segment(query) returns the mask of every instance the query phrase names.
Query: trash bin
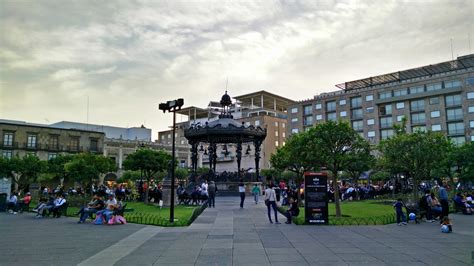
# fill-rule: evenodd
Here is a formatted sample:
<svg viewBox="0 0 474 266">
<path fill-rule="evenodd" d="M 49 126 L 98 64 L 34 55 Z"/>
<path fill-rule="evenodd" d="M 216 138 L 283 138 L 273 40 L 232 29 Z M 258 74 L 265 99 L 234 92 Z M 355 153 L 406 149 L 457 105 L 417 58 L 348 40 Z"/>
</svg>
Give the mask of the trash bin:
<svg viewBox="0 0 474 266">
<path fill-rule="evenodd" d="M 7 207 L 7 194 L 5 193 L 0 193 L 0 212 L 5 212 Z"/>
</svg>

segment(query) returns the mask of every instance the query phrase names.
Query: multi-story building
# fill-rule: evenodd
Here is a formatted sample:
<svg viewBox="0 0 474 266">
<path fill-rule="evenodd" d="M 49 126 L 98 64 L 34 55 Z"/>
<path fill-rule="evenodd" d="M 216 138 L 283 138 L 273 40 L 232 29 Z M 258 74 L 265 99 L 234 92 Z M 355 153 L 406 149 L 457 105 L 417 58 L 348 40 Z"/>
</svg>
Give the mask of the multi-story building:
<svg viewBox="0 0 474 266">
<path fill-rule="evenodd" d="M 264 91 L 259 91 L 234 97 L 235 101 L 231 107 L 231 112 L 235 120 L 251 125 L 258 126 L 267 129 L 267 136 L 261 147 L 261 152 L 260 169 L 270 168 L 270 155 L 275 152 L 277 148 L 285 144 L 287 133 L 287 106 L 296 103 L 292 100 Z M 179 114 L 183 116 L 185 121 L 177 124 L 176 137 L 176 146 L 182 149 L 187 148 L 189 153 L 190 147 L 184 135 L 184 129 L 194 124 L 210 122 L 218 119 L 218 116 L 221 112 L 221 105 L 217 102 L 210 102 L 206 109 L 193 106 L 184 108 L 177 112 Z M 236 149 L 235 145 L 221 145 L 218 149 L 218 155 L 216 167 L 217 172 L 229 171 L 233 172 L 237 172 L 236 153 Z M 241 167 L 246 170 L 252 170 L 255 166 L 255 158 L 252 152 L 254 149 L 253 144 L 249 143 L 244 145 Z M 172 141 L 172 130 L 158 132 L 158 142 L 164 145 L 171 145 Z M 208 159 L 205 143 L 200 152 L 198 164 L 199 167 L 206 166 Z M 184 165 L 191 166 L 190 157 L 182 154 L 179 161 Z"/>
<path fill-rule="evenodd" d="M 343 83 L 336 86 L 342 90 L 316 95 L 313 99 L 302 101 L 289 105 L 288 134 L 296 133 L 307 129 L 318 123 L 331 120 L 347 120 L 355 130 L 372 143 L 376 143 L 393 135 L 394 134 L 393 125 L 400 122 L 406 117 L 408 131 L 427 130 L 443 132 L 447 135 L 456 143 L 461 144 L 468 140 L 474 141 L 474 54 L 459 57 L 455 60 L 420 67 L 381 75 Z"/>
<path fill-rule="evenodd" d="M 22 157 L 28 154 L 34 154 L 44 161 L 55 157 L 59 154 L 72 154 L 82 152 L 103 153 L 104 141 L 105 134 L 101 132 L 90 131 L 86 130 L 70 129 L 57 128 L 46 125 L 28 123 L 20 121 L 4 120 L 0 120 L 0 133 L 2 137 L 0 144 L 1 155 L 7 158 L 11 158 L 14 156 L 18 156 Z"/>
<path fill-rule="evenodd" d="M 91 124 L 65 121 L 55 123 L 51 124 L 50 126 L 58 128 L 87 130 L 101 132 L 105 133 L 107 139 L 113 139 L 134 140 L 141 141 L 151 141 L 151 130 L 142 125 L 141 127 L 132 127 L 128 128 L 103 125 Z"/>
</svg>

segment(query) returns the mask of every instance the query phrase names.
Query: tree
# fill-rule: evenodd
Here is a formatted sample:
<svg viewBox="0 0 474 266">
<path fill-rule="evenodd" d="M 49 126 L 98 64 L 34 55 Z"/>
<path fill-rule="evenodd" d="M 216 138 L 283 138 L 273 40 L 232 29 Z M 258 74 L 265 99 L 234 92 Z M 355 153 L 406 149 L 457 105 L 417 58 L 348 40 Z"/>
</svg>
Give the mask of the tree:
<svg viewBox="0 0 474 266">
<path fill-rule="evenodd" d="M 121 182 L 123 182 L 130 181 L 128 180 L 134 181 L 140 179 L 142 177 L 140 171 L 132 171 L 128 170 L 130 171 L 125 171 L 119 179 L 121 184 Z"/>
<path fill-rule="evenodd" d="M 345 172 L 352 180 L 358 186 L 358 182 L 361 175 L 374 167 L 376 161 L 374 156 L 369 152 L 365 152 L 366 150 L 370 150 L 370 146 L 362 149 L 358 150 L 353 153 L 349 154 L 349 156 L 354 158 L 349 158 L 349 162 L 345 170 Z M 359 199 L 359 189 L 356 193 L 356 198 Z M 367 142 L 362 145 L 369 145 Z"/>
<path fill-rule="evenodd" d="M 90 153 L 81 153 L 74 156 L 71 161 L 65 164 L 65 174 L 69 177 L 78 182 L 84 185 L 88 185 L 92 184 L 94 180 L 99 178 L 101 174 L 103 174 L 117 170 L 114 162 L 109 158 L 103 156 Z"/>
<path fill-rule="evenodd" d="M 461 146 L 455 148 L 449 155 L 449 157 L 454 164 L 455 170 L 461 180 L 466 182 L 470 181 L 474 181 L 474 142 L 468 142 Z"/>
<path fill-rule="evenodd" d="M 357 133 L 347 122 L 341 121 L 336 122 L 331 121 L 319 124 L 305 132 L 308 135 L 304 144 L 305 148 L 315 164 L 325 167 L 331 174 L 332 182 L 335 194 L 336 218 L 341 216 L 338 181 L 340 171 L 346 171 L 352 166 L 359 164 L 362 166 L 370 160 L 370 148 L 370 144 Z M 360 160 L 365 160 L 361 163 L 357 162 Z"/>
<path fill-rule="evenodd" d="M 312 151 L 308 149 L 308 134 L 305 132 L 303 132 L 298 134 L 292 135 L 287 141 L 285 145 L 277 149 L 276 153 L 271 155 L 270 160 L 272 167 L 280 171 L 288 170 L 296 174 L 297 182 L 302 180 L 302 176 L 304 172 L 316 169 L 316 162 L 312 156 Z"/>
<path fill-rule="evenodd" d="M 45 161 L 41 161 L 37 156 L 33 155 L 27 155 L 22 158 L 18 156 L 12 158 L 9 162 L 11 168 L 10 168 L 13 174 L 13 181 L 15 185 L 15 191 L 18 191 L 19 188 L 23 188 L 27 186 L 32 182 L 36 182 L 40 174 L 46 171 L 47 165 Z"/>
<path fill-rule="evenodd" d="M 378 149 L 381 154 L 380 160 L 382 167 L 387 171 L 393 173 L 403 173 L 407 178 L 411 178 L 413 182 L 413 200 L 417 203 L 418 195 L 418 184 L 423 180 L 431 179 L 433 175 L 440 163 L 447 158 L 449 149 L 451 143 L 446 137 L 439 133 L 417 131 L 411 134 L 401 133 L 397 134 L 391 138 L 384 140 L 379 144 Z"/>
<path fill-rule="evenodd" d="M 181 168 L 179 167 L 175 169 L 175 177 L 179 180 L 183 180 L 187 178 L 189 174 L 189 173 L 188 169 L 184 168 Z"/>
<path fill-rule="evenodd" d="M 0 156 L 0 178 L 3 177 L 13 177 L 13 169 L 11 159 L 10 159 Z"/>
<path fill-rule="evenodd" d="M 56 181 L 62 185 L 67 177 L 68 177 L 68 174 L 65 168 L 65 165 L 71 161 L 74 157 L 71 155 L 60 155 L 47 161 L 47 177 L 45 178 Z"/>
<path fill-rule="evenodd" d="M 145 149 L 139 149 L 134 153 L 128 155 L 126 159 L 123 163 L 124 168 L 127 170 L 141 171 L 149 184 L 153 176 L 157 174 L 158 172 L 167 170 L 172 158 L 168 153 L 162 150 L 155 150 L 149 149 L 143 148 Z M 145 199 L 145 203 L 148 203 L 148 190 L 146 190 Z"/>
</svg>

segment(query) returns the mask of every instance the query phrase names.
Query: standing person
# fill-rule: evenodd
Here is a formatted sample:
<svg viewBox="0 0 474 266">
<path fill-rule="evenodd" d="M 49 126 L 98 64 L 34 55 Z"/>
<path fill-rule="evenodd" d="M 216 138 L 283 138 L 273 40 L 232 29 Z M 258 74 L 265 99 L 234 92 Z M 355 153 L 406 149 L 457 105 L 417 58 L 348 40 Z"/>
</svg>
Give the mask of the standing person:
<svg viewBox="0 0 474 266">
<path fill-rule="evenodd" d="M 403 203 L 401 198 L 398 198 L 394 205 L 393 205 L 396 211 L 397 223 L 397 225 L 407 225 L 406 221 L 406 217 L 403 211 L 403 207 L 405 207 L 404 203 Z"/>
<path fill-rule="evenodd" d="M 441 206 L 442 210 L 441 212 L 440 219 L 442 222 L 443 218 L 444 217 L 448 217 L 449 211 L 448 194 L 443 182 L 440 181 L 439 184 L 440 188 L 439 189 L 439 199 Z"/>
<path fill-rule="evenodd" d="M 208 206 L 211 207 L 215 208 L 215 198 L 217 189 L 216 185 L 214 181 L 211 181 L 207 188 L 208 192 Z"/>
<path fill-rule="evenodd" d="M 252 193 L 254 197 L 255 204 L 258 204 L 259 196 L 260 192 L 261 194 L 260 186 L 259 188 L 258 184 L 257 185 L 256 183 L 252 189 Z"/>
<path fill-rule="evenodd" d="M 243 179 L 240 179 L 240 181 L 238 187 L 240 195 L 240 208 L 243 208 L 245 199 L 245 184 L 243 183 Z"/>
<path fill-rule="evenodd" d="M 275 190 L 274 190 L 272 185 L 268 185 L 265 191 L 265 198 L 264 196 L 265 203 L 267 206 L 267 212 L 270 223 L 274 223 L 273 222 L 271 218 L 271 208 L 273 208 L 274 212 L 275 220 L 276 224 L 280 224 L 278 220 L 278 216 L 276 202 L 276 195 Z"/>
</svg>

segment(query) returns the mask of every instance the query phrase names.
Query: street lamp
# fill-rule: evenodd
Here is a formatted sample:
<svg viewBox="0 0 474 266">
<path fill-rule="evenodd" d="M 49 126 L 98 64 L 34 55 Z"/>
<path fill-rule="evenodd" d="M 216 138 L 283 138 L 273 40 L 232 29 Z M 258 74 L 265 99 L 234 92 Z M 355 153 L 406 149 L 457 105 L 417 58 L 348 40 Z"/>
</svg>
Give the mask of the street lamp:
<svg viewBox="0 0 474 266">
<path fill-rule="evenodd" d="M 170 213 L 170 223 L 174 223 L 174 207 L 175 199 L 174 201 L 175 195 L 174 196 L 175 184 L 175 143 L 176 115 L 176 111 L 181 109 L 181 108 L 184 104 L 184 99 L 180 98 L 176 100 L 168 101 L 165 103 L 160 103 L 159 106 L 159 110 L 162 110 L 164 114 L 166 111 L 174 113 L 173 114 L 173 125 L 172 150 L 172 154 L 171 177 L 171 192 Z"/>
</svg>

